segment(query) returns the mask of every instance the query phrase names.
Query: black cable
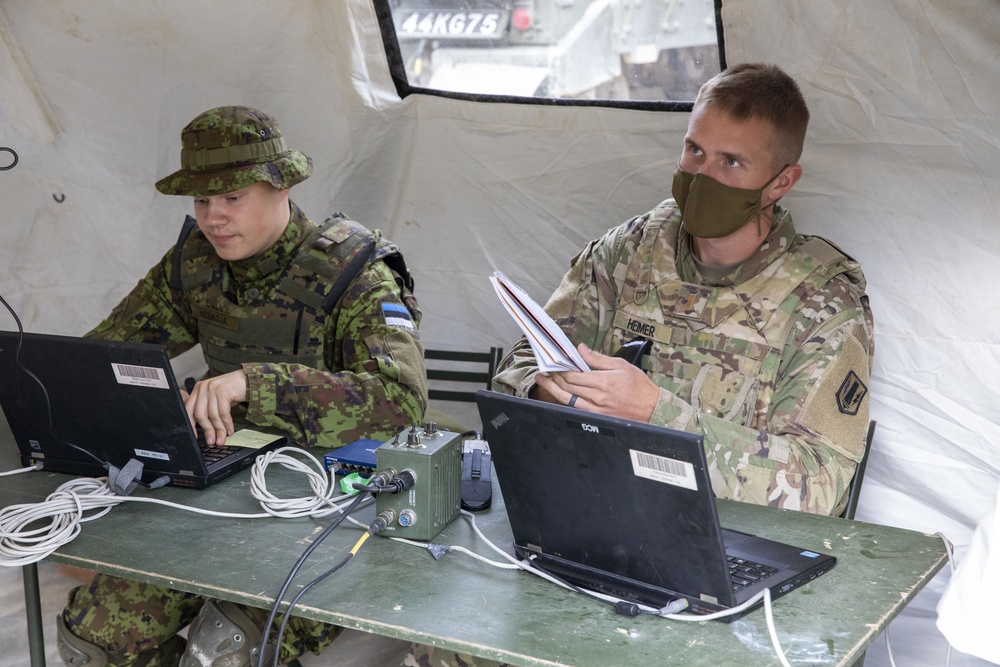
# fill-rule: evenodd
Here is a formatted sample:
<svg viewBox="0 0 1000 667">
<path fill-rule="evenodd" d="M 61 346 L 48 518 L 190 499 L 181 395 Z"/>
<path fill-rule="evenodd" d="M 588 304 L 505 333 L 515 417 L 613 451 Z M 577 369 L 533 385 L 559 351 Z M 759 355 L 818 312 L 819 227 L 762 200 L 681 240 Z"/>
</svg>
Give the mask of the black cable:
<svg viewBox="0 0 1000 667">
<path fill-rule="evenodd" d="M 352 550 L 344 559 L 327 571 L 303 586 L 302 590 L 293 598 L 285 612 L 277 634 L 276 649 L 274 655 L 272 667 L 279 667 L 280 645 L 288 620 L 291 616 L 292 609 L 296 606 L 298 602 L 308 591 L 344 566 L 352 559 L 356 552 L 367 538 L 376 534 L 385 528 L 394 520 L 395 514 L 392 510 L 386 510 L 379 514 L 368 528 L 365 535 L 358 542 Z"/>
<path fill-rule="evenodd" d="M 18 334 L 18 340 L 15 352 L 15 361 L 20 370 L 37 383 L 41 390 L 44 397 L 49 426 L 53 436 L 56 440 L 89 456 L 106 469 L 110 467 L 109 463 L 104 461 L 89 451 L 65 440 L 56 433 L 49 394 L 43 382 L 29 369 L 22 362 L 20 356 L 23 342 L 24 332 L 22 324 L 15 311 L 0 294 L 0 302 L 5 306 L 12 316 L 17 326 Z"/>
<path fill-rule="evenodd" d="M 109 481 L 117 494 L 126 495 L 134 488 L 134 484 L 126 490 L 120 486 L 119 479 L 110 479 L 117 476 L 119 470 L 108 461 L 103 460 L 92 452 L 62 438 L 56 431 L 50 397 L 44 384 L 40 378 L 24 365 L 21 359 L 21 352 L 24 336 L 23 326 L 17 314 L 7 301 L 0 294 L 0 301 L 10 313 L 17 325 L 18 337 L 14 357 L 16 365 L 26 375 L 36 382 L 41 390 L 44 399 L 49 428 L 53 438 L 59 442 L 88 456 L 109 472 Z M 126 484 L 133 482 L 140 484 L 150 489 L 155 489 L 166 485 L 171 479 L 167 476 L 162 476 L 150 483 L 145 482 L 141 479 L 142 463 L 132 458 L 130 462 L 134 460 L 138 465 L 138 472 L 134 480 L 126 480 Z M 123 469 L 129 467 L 127 462 Z"/>
<path fill-rule="evenodd" d="M 365 491 L 372 494 L 385 493 L 394 494 L 402 492 L 412 488 L 416 480 L 415 475 L 412 470 L 406 469 L 398 474 L 394 474 L 387 482 L 383 482 L 378 476 L 372 478 L 367 484 L 353 483 L 352 487 L 360 491 Z"/>
<path fill-rule="evenodd" d="M 555 574 L 550 570 L 532 560 L 531 564 L 571 590 L 589 598 L 613 607 L 616 612 L 622 615 L 632 617 L 644 614 L 657 616 L 660 615 L 660 610 L 655 610 L 643 609 L 639 604 L 625 600 L 608 600 L 598 596 L 593 595 L 586 590 L 573 584 L 561 577 Z M 670 602 L 678 601 L 680 598 L 676 598 Z"/>
<path fill-rule="evenodd" d="M 292 568 L 279 591 L 264 627 L 261 641 L 258 650 L 258 657 L 256 661 L 256 667 L 264 667 L 263 662 L 265 651 L 270 634 L 271 627 L 283 599 L 292 581 L 306 559 L 333 530 L 338 526 L 353 512 L 358 508 L 362 501 L 368 497 L 368 493 L 360 493 L 357 497 L 330 525 L 326 527 L 300 556 Z M 276 658 L 280 650 L 280 634 L 276 643 Z"/>
<path fill-rule="evenodd" d="M 344 566 L 355 554 L 352 552 L 336 565 L 312 581 L 305 585 L 302 589 L 291 601 L 286 610 L 279 628 L 276 634 L 276 643 L 272 667 L 279 667 L 279 660 L 281 641 L 293 608 L 296 606 L 300 598 L 313 587 Z M 263 653 L 263 641 L 260 650 Z"/>
</svg>

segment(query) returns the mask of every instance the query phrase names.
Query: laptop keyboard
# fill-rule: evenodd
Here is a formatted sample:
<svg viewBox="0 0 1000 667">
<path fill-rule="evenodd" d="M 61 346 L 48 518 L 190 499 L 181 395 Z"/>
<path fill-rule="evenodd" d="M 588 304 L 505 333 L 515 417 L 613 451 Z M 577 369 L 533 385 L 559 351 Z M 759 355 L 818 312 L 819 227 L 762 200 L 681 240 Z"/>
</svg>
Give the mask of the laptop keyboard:
<svg viewBox="0 0 1000 667">
<path fill-rule="evenodd" d="M 732 587 L 734 591 L 739 591 L 776 572 L 778 569 L 746 559 L 729 556 L 728 563 Z"/>
<path fill-rule="evenodd" d="M 199 446 L 206 465 L 210 465 L 217 462 L 236 451 L 237 447 L 223 446 L 211 446 L 202 441 L 199 441 Z"/>
</svg>

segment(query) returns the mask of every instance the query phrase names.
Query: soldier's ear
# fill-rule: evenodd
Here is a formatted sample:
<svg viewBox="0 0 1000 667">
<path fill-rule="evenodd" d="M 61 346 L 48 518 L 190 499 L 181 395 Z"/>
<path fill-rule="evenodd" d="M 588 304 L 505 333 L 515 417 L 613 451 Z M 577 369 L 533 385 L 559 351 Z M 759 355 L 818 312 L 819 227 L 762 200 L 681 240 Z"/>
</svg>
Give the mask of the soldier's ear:
<svg viewBox="0 0 1000 667">
<path fill-rule="evenodd" d="M 800 179 L 802 175 L 802 167 L 798 164 L 791 164 L 786 166 L 774 181 L 771 186 L 772 190 L 768 199 L 775 201 L 780 199 L 791 190 Z"/>
</svg>

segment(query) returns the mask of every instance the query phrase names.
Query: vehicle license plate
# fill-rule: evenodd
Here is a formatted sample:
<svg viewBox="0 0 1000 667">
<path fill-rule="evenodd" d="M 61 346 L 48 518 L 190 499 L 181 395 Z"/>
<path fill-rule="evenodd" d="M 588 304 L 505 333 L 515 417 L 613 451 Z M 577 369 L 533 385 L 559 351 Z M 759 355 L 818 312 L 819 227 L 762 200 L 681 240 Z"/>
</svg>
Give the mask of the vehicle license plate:
<svg viewBox="0 0 1000 667">
<path fill-rule="evenodd" d="M 497 11 L 409 11 L 398 17 L 396 29 L 398 37 L 429 37 L 479 39 L 494 39 L 502 37 L 506 24 L 506 12 Z"/>
</svg>

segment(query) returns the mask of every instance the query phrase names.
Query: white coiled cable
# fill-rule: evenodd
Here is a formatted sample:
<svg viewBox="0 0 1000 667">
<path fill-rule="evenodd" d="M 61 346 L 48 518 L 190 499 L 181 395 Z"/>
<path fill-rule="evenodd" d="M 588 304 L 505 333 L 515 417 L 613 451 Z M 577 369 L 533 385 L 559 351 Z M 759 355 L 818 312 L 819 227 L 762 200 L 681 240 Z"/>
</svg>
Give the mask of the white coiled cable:
<svg viewBox="0 0 1000 667">
<path fill-rule="evenodd" d="M 221 512 L 192 507 L 155 498 L 117 495 L 110 486 L 107 478 L 75 478 L 61 485 L 42 502 L 17 504 L 0 509 L 0 566 L 16 567 L 38 562 L 77 537 L 81 531 L 81 524 L 102 517 L 115 506 L 124 502 L 139 502 L 152 503 L 210 516 L 245 519 L 277 517 L 281 518 L 322 517 L 342 510 L 341 506 L 350 501 L 354 494 L 340 494 L 334 470 L 327 472 L 319 461 L 306 451 L 293 447 L 284 447 L 258 457 L 251 471 L 251 493 L 266 511 L 254 514 Z M 306 475 L 313 495 L 281 499 L 268 491 L 265 476 L 267 466 L 273 463 Z M 26 467 L 0 474 L 0 476 L 33 471 L 38 467 Z"/>
</svg>

